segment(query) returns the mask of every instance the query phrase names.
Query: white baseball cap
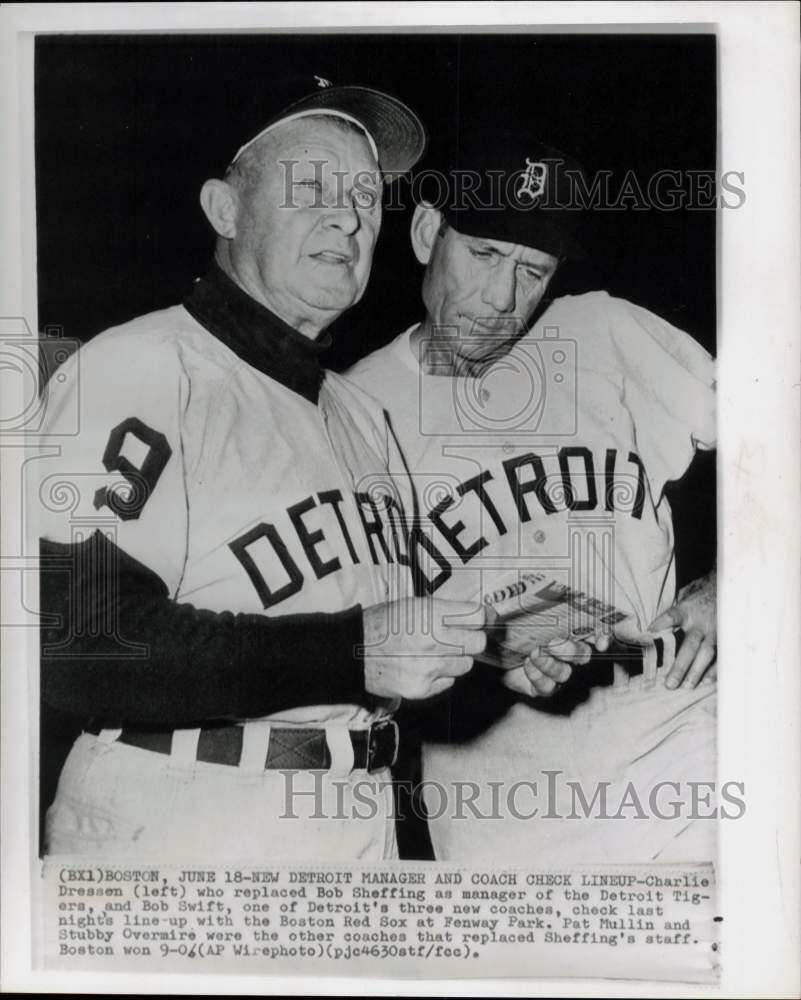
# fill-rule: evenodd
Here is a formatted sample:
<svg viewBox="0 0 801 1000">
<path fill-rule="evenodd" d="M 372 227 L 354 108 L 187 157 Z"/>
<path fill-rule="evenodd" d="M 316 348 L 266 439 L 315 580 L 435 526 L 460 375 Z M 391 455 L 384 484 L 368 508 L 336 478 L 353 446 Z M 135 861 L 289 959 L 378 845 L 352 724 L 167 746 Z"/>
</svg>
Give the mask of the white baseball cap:
<svg viewBox="0 0 801 1000">
<path fill-rule="evenodd" d="M 262 137 L 280 124 L 312 115 L 326 114 L 351 122 L 359 127 L 365 132 L 379 166 L 388 181 L 412 168 L 422 155 L 426 145 L 426 132 L 418 116 L 403 102 L 381 91 L 358 86 L 335 86 L 322 77 L 315 77 L 317 87 L 305 95 L 289 104 L 267 122 L 261 130 L 239 148 L 231 161 L 232 165 L 250 147 Z"/>
</svg>

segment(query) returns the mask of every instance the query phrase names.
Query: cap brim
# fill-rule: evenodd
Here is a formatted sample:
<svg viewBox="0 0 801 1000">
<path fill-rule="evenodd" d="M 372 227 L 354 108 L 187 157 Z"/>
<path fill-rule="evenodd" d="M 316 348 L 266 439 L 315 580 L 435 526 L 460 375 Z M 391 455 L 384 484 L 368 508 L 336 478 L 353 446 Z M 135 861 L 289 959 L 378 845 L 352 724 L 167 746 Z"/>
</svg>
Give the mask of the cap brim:
<svg viewBox="0 0 801 1000">
<path fill-rule="evenodd" d="M 564 223 L 549 217 L 548 211 L 503 211 L 496 209 L 456 209 L 448 205 L 440 207 L 450 226 L 463 235 L 517 244 L 547 253 L 560 258 L 583 259 L 583 249 L 575 231 L 566 229 Z M 577 217 L 576 224 L 577 230 L 582 219 Z"/>
<path fill-rule="evenodd" d="M 412 168 L 419 160 L 426 148 L 426 133 L 421 121 L 409 107 L 399 100 L 383 92 L 356 86 L 322 88 L 283 109 L 269 124 L 274 125 L 286 118 L 301 112 L 315 109 L 341 112 L 360 122 L 371 135 L 377 147 L 381 169 L 389 181 Z"/>
</svg>

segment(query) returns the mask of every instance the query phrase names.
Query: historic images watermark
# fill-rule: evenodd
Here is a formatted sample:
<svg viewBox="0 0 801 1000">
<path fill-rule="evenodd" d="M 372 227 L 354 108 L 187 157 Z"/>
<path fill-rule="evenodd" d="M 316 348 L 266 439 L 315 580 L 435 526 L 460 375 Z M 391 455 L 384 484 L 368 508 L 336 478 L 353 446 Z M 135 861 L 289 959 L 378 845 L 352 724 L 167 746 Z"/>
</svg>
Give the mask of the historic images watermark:
<svg viewBox="0 0 801 1000">
<path fill-rule="evenodd" d="M 565 772 L 558 769 L 544 769 L 539 772 L 543 780 L 483 781 L 458 780 L 446 783 L 431 780 L 394 782 L 408 792 L 406 800 L 413 815 L 421 819 L 439 819 L 445 817 L 455 822 L 473 820 L 508 820 L 522 822 L 541 820 L 692 820 L 741 819 L 746 813 L 745 786 L 740 781 L 662 780 L 646 787 L 632 781 L 624 782 L 608 780 L 597 781 L 589 787 L 582 782 L 565 778 Z M 284 805 L 281 819 L 298 819 L 301 808 L 305 819 L 358 819 L 368 821 L 379 815 L 381 797 L 392 782 L 368 775 L 356 782 L 334 779 L 323 771 L 314 771 L 311 787 L 304 774 L 303 787 L 298 784 L 299 771 L 280 771 L 284 779 Z"/>
<path fill-rule="evenodd" d="M 746 203 L 745 172 L 736 170 L 684 169 L 663 168 L 647 174 L 630 169 L 623 174 L 604 168 L 589 174 L 555 159 L 525 162 L 518 171 L 494 170 L 485 171 L 424 169 L 409 175 L 360 171 L 355 174 L 333 169 L 327 159 L 300 161 L 289 159 L 280 161 L 283 172 L 283 208 L 345 209 L 354 204 L 362 210 L 376 209 L 380 201 L 384 211 L 406 211 L 423 202 L 437 209 L 494 211 L 511 207 L 517 211 L 550 210 L 619 212 L 624 211 L 703 211 L 740 208 Z M 550 171 L 551 183 L 540 183 L 545 173 Z"/>
</svg>

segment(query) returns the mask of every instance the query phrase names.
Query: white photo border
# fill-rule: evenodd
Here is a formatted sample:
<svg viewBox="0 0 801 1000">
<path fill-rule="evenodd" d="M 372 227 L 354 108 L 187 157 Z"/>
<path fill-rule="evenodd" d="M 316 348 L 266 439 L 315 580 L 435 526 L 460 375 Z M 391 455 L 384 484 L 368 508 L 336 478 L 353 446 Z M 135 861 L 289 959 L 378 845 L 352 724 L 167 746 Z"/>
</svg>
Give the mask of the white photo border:
<svg viewBox="0 0 801 1000">
<path fill-rule="evenodd" d="M 4 243 L 0 282 L 3 316 L 24 316 L 36 331 L 35 204 L 33 185 L 33 40 L 37 31 L 77 32 L 305 30 L 314 31 L 443 30 L 639 31 L 716 30 L 719 38 L 720 169 L 743 172 L 746 202 L 738 211 L 721 211 L 718 296 L 719 402 L 720 704 L 720 781 L 744 781 L 747 812 L 739 822 L 721 823 L 720 885 L 722 982 L 716 987 L 592 980 L 414 981 L 197 976 L 170 975 L 170 993 L 300 994 L 455 995 L 714 997 L 772 997 L 797 995 L 799 976 L 799 705 L 801 698 L 799 631 L 799 518 L 801 483 L 799 456 L 799 334 L 801 253 L 799 235 L 799 50 L 796 3 L 711 2 L 553 3 L 238 4 L 9 4 L 0 9 L 3 115 L 2 216 Z M 2 629 L 2 989 L 29 992 L 164 992 L 164 976 L 44 973 L 31 971 L 30 904 L 35 865 L 35 684 L 38 647 L 34 630 Z M 13 466 L 6 452 L 3 457 L 3 554 L 13 560 L 13 533 L 21 523 Z M 16 593 L 3 572 L 2 622 L 10 622 Z"/>
</svg>

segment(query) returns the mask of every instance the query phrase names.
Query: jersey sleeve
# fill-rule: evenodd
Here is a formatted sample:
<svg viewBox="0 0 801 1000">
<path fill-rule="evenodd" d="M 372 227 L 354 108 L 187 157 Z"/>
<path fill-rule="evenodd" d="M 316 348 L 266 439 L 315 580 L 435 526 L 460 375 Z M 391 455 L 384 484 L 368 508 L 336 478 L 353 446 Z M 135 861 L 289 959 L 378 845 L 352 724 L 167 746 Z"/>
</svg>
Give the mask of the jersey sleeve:
<svg viewBox="0 0 801 1000">
<path fill-rule="evenodd" d="M 182 417 L 191 389 L 176 348 L 146 333 L 112 331 L 85 345 L 56 372 L 47 387 L 43 455 L 35 464 L 36 483 L 35 504 L 41 538 L 63 544 L 81 541 L 99 530 L 124 552 L 153 570 L 165 583 L 171 596 L 176 594 L 186 560 L 188 509 L 183 460 Z"/>
<path fill-rule="evenodd" d="M 632 417 L 638 450 L 648 470 L 655 501 L 659 500 L 666 482 L 679 479 L 687 469 L 697 448 L 710 450 L 716 446 L 716 388 L 714 359 L 693 338 L 647 310 L 622 300 L 612 300 L 614 307 L 610 335 L 622 375 L 623 402 Z"/>
<path fill-rule="evenodd" d="M 279 617 L 211 612 L 171 601 L 162 578 L 118 548 L 98 531 L 84 541 L 63 545 L 43 540 L 40 545 L 40 581 L 42 696 L 49 705 L 64 712 L 111 725 L 138 724 L 176 728 L 224 718 L 256 718 L 295 707 L 330 704 L 370 704 L 364 685 L 363 663 L 356 653 L 363 643 L 362 609 L 357 607 L 335 614 L 310 614 Z"/>
</svg>

